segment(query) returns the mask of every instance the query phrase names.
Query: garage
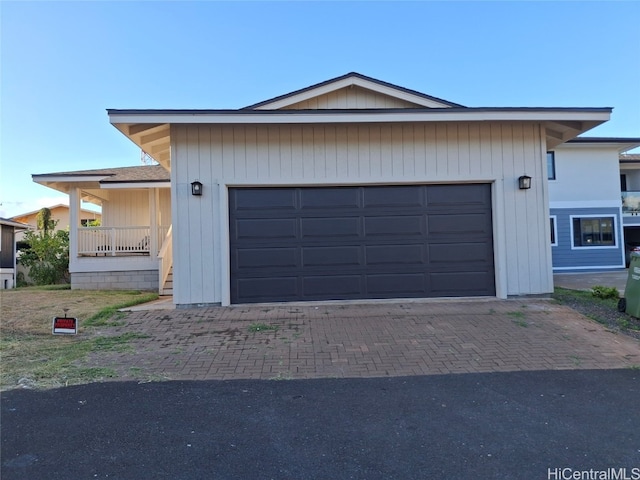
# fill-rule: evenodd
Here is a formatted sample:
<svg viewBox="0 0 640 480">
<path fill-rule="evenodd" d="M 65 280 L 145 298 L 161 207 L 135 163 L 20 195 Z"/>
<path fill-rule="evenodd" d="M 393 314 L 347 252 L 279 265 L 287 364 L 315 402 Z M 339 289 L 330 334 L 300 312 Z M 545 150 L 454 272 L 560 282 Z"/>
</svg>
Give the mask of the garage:
<svg viewBox="0 0 640 480">
<path fill-rule="evenodd" d="M 482 296 L 495 296 L 491 187 L 489 183 L 462 184 L 313 187 L 229 188 L 231 303 L 321 300 Z"/>
</svg>

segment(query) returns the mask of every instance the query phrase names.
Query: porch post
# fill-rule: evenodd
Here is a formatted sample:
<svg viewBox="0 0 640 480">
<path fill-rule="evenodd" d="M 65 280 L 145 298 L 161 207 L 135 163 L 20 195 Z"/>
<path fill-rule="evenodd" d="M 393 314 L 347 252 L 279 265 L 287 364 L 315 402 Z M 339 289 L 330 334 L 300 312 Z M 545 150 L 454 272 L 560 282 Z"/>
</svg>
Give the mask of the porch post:
<svg viewBox="0 0 640 480">
<path fill-rule="evenodd" d="M 149 201 L 150 233 L 150 258 L 155 259 L 157 258 L 159 241 L 158 234 L 157 204 L 158 189 L 156 188 L 149 188 Z"/>
<path fill-rule="evenodd" d="M 78 230 L 80 223 L 80 204 L 81 196 L 79 188 L 71 188 L 69 194 L 69 248 L 70 270 L 72 270 L 71 265 L 76 262 L 78 250 Z"/>
</svg>

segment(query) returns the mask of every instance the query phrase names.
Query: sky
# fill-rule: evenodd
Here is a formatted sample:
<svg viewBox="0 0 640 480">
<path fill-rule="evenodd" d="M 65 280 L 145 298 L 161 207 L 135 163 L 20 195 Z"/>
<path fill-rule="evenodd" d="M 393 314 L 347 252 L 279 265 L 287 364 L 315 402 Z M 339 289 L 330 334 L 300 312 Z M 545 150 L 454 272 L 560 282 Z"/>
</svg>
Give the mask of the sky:
<svg viewBox="0 0 640 480">
<path fill-rule="evenodd" d="M 354 71 L 378 79 L 470 107 L 613 107 L 612 120 L 588 132 L 588 136 L 640 137 L 640 1 L 540 2 L 323 1 L 190 2 L 150 1 L 0 1 L 0 217 L 7 217 L 68 201 L 67 196 L 33 182 L 30 175 L 74 170 L 141 165 L 140 150 L 109 123 L 105 109 L 239 108 Z"/>
</svg>

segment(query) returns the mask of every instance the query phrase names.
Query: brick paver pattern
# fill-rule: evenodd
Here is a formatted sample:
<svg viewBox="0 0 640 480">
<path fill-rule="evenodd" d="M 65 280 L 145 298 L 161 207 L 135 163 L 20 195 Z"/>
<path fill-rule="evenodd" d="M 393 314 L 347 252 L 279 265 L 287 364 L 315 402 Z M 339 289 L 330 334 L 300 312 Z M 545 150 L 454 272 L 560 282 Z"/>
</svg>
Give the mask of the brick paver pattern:
<svg viewBox="0 0 640 480">
<path fill-rule="evenodd" d="M 117 366 L 120 372 L 142 372 L 151 378 L 180 380 L 231 379 L 274 379 L 348 377 L 368 377 L 532 370 L 640 368 L 640 341 L 614 332 L 568 308 L 544 299 L 434 301 L 355 304 L 273 305 L 215 307 L 127 313 L 124 326 L 109 329 L 109 334 L 132 332 L 145 335 L 132 342 L 133 351 L 90 358 L 93 365 Z"/>
</svg>

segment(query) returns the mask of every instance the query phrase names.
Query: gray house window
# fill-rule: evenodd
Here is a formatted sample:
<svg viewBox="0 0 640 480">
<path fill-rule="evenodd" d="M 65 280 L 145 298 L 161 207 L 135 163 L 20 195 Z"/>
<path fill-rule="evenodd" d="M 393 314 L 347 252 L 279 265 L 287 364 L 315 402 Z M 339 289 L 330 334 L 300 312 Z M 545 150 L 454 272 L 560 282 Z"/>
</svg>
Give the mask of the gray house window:
<svg viewBox="0 0 640 480">
<path fill-rule="evenodd" d="M 572 217 L 573 243 L 573 247 L 615 247 L 616 243 L 615 228 L 615 222 L 614 217 Z"/>
<path fill-rule="evenodd" d="M 553 246 L 558 246 L 556 233 L 557 227 L 557 217 L 555 216 L 551 216 L 550 219 L 551 244 Z"/>
<path fill-rule="evenodd" d="M 548 179 L 551 180 L 555 180 L 556 178 L 555 163 L 555 153 L 553 152 L 547 152 L 547 165 Z"/>
</svg>

